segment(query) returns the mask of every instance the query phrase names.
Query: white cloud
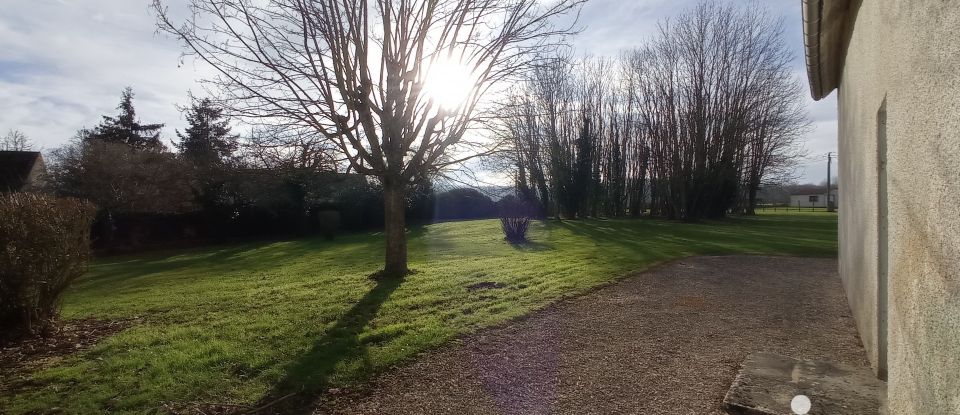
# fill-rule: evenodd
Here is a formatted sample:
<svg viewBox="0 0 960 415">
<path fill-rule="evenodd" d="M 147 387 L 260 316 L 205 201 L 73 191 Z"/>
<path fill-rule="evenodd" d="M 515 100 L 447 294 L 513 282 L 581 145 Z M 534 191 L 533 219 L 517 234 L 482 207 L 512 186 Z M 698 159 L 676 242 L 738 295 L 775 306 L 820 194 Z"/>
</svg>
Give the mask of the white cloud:
<svg viewBox="0 0 960 415">
<path fill-rule="evenodd" d="M 195 80 L 197 73 L 191 66 L 178 68 L 180 49 L 175 41 L 155 34 L 155 22 L 146 1 L 92 0 L 85 1 L 39 0 L 30 1 L 0 0 L 0 6 L 4 11 L 0 18 L 0 73 L 0 129 L 20 128 L 37 144 L 47 149 L 63 144 L 80 128 L 95 126 L 100 120 L 100 116 L 114 114 L 121 90 L 128 85 L 134 88 L 138 113 L 145 122 L 167 122 L 164 134 L 167 138 L 173 137 L 173 129 L 181 127 L 182 122 L 174 104 L 186 102 L 188 89 L 198 89 Z"/>
</svg>

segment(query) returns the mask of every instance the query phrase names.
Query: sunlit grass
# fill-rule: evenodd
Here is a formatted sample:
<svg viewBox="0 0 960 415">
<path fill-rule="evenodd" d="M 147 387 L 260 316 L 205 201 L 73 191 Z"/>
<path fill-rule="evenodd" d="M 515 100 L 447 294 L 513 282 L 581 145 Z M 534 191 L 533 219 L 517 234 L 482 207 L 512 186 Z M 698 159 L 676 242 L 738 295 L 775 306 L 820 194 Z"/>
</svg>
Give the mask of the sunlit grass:
<svg viewBox="0 0 960 415">
<path fill-rule="evenodd" d="M 381 234 L 345 235 L 332 242 L 315 239 L 237 245 L 102 259 L 70 291 L 63 307 L 66 318 L 141 318 L 135 326 L 103 341 L 92 350 L 56 363 L 34 375 L 37 385 L 0 399 L 0 407 L 14 413 L 60 406 L 70 413 L 160 411 L 164 402 L 215 402 L 251 404 L 268 395 L 352 384 L 460 335 L 503 322 L 656 263 L 690 255 L 740 253 L 836 256 L 836 215 L 794 212 L 700 224 L 689 224 L 655 220 L 589 220 L 540 223 L 531 227 L 530 244 L 515 247 L 505 243 L 497 221 L 450 222 L 412 229 L 410 243 L 411 267 L 417 271 L 398 284 L 367 279 L 383 260 Z M 466 286 L 483 281 L 503 283 L 504 288 L 468 290 Z"/>
</svg>

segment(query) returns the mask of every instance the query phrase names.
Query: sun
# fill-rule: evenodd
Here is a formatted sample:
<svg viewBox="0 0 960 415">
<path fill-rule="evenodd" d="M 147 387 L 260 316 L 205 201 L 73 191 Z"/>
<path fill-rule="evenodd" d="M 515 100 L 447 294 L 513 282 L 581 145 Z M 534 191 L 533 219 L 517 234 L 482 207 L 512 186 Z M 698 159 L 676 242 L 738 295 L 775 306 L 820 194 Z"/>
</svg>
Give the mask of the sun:
<svg viewBox="0 0 960 415">
<path fill-rule="evenodd" d="M 424 84 L 424 96 L 442 109 L 455 110 L 466 102 L 475 86 L 475 79 L 469 66 L 457 61 L 445 59 L 438 59 L 429 66 Z"/>
</svg>

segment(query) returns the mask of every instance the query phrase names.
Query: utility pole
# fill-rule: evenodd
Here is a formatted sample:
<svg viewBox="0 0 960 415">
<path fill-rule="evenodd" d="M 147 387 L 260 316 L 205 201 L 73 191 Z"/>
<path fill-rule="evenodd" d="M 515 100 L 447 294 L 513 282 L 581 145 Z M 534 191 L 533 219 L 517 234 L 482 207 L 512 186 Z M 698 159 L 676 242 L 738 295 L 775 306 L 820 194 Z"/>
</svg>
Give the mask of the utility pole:
<svg viewBox="0 0 960 415">
<path fill-rule="evenodd" d="M 827 178 L 826 182 L 827 186 L 826 192 L 827 196 L 827 204 L 826 202 L 828 212 L 834 212 L 833 205 L 831 198 L 831 176 L 832 152 L 828 152 L 827 157 L 828 157 L 827 172 Z"/>
</svg>

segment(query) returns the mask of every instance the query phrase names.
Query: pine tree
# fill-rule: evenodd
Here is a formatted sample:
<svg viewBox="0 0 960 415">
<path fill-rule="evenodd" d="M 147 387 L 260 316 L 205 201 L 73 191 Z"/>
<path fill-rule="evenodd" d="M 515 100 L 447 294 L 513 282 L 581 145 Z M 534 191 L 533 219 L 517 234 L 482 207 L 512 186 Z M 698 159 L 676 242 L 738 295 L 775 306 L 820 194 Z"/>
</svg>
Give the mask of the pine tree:
<svg viewBox="0 0 960 415">
<path fill-rule="evenodd" d="M 122 93 L 119 106 L 120 114 L 114 117 L 104 116 L 100 125 L 87 133 L 84 137 L 89 140 L 93 139 L 108 142 L 125 144 L 136 149 L 162 149 L 163 145 L 160 141 L 160 130 L 165 124 L 141 124 L 137 118 L 133 103 L 134 94 L 131 88 L 127 86 Z"/>
<path fill-rule="evenodd" d="M 180 141 L 176 146 L 184 157 L 199 166 L 206 167 L 222 167 L 230 162 L 238 146 L 236 136 L 230 134 L 229 120 L 223 115 L 223 109 L 217 106 L 207 97 L 192 103 L 190 108 L 185 110 L 187 122 L 189 126 L 183 133 L 176 131 Z"/>
</svg>

